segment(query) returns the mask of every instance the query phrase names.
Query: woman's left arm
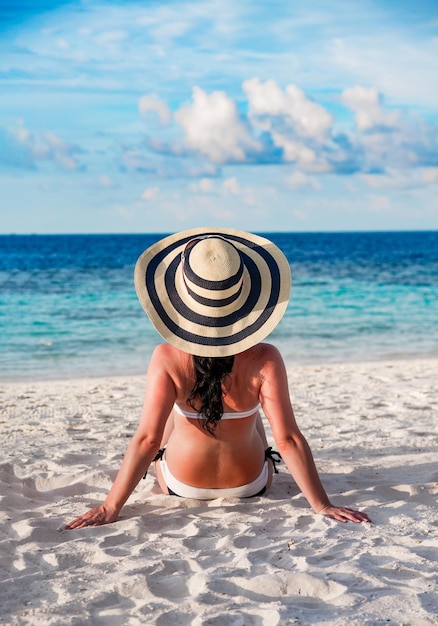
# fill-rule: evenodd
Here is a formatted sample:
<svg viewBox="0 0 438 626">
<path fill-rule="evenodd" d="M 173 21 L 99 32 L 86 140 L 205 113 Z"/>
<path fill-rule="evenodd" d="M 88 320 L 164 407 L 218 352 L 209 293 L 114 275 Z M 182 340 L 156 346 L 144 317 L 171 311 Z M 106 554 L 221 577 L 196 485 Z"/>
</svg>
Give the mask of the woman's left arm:
<svg viewBox="0 0 438 626">
<path fill-rule="evenodd" d="M 116 478 L 104 502 L 96 507 L 76 518 L 66 525 L 66 529 L 74 529 L 110 523 L 116 520 L 123 506 L 148 468 L 159 447 L 166 422 L 172 409 L 176 394 L 175 387 L 167 366 L 166 360 L 159 346 L 154 352 L 148 369 L 145 396 L 140 423 L 128 447 Z"/>
<path fill-rule="evenodd" d="M 274 346 L 267 346 L 267 355 L 264 374 L 260 392 L 260 398 L 262 407 L 269 422 L 279 451 L 293 478 L 315 512 L 322 514 L 342 522 L 352 521 L 357 523 L 370 520 L 365 513 L 345 507 L 334 506 L 330 501 L 320 479 L 309 444 L 299 429 L 295 419 L 289 395 L 287 376 L 282 357 Z"/>
</svg>

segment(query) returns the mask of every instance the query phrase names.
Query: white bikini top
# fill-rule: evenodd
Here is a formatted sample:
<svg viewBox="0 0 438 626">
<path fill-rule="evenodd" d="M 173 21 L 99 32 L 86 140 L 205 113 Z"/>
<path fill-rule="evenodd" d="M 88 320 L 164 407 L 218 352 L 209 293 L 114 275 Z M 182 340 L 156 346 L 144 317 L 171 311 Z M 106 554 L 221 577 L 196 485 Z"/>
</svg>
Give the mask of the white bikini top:
<svg viewBox="0 0 438 626">
<path fill-rule="evenodd" d="M 259 410 L 259 403 L 255 407 L 249 410 L 240 412 L 224 412 L 220 420 L 235 419 L 239 419 L 246 418 L 252 416 L 255 412 Z M 174 404 L 174 408 L 177 413 L 190 419 L 202 419 L 203 416 L 197 412 L 191 412 L 181 408 L 176 404 Z"/>
</svg>

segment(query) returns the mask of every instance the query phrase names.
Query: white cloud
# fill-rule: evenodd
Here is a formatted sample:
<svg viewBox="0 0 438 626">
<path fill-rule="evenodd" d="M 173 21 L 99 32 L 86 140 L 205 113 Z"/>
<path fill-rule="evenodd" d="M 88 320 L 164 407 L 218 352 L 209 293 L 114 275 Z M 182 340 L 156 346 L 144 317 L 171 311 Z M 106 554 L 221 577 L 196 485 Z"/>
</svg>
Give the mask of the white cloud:
<svg viewBox="0 0 438 626">
<path fill-rule="evenodd" d="M 263 84 L 258 77 L 243 82 L 243 88 L 248 97 L 250 117 L 254 124 L 265 130 L 270 130 L 275 126 L 274 118 L 279 118 L 285 127 L 294 131 L 299 136 L 314 139 L 323 142 L 333 122 L 332 116 L 320 105 L 310 100 L 300 88 L 291 84 L 283 92 L 274 80 L 268 80 Z"/>
<path fill-rule="evenodd" d="M 120 44 L 126 40 L 129 36 L 127 31 L 116 30 L 114 31 L 105 31 L 101 33 L 97 36 L 96 41 L 99 47 L 103 47 L 105 51 L 113 54 L 117 54 L 120 49 Z"/>
<path fill-rule="evenodd" d="M 427 167 L 425 168 L 419 168 L 412 170 L 406 170 L 400 171 L 393 169 L 388 170 L 385 174 L 360 174 L 360 177 L 370 189 L 376 190 L 383 189 L 411 189 L 433 185 L 438 182 L 438 167 Z"/>
<path fill-rule="evenodd" d="M 423 168 L 420 172 L 420 180 L 425 184 L 433 184 L 437 182 L 438 182 L 438 167 L 430 167 L 428 168 Z"/>
<path fill-rule="evenodd" d="M 214 165 L 204 160 L 202 163 L 196 162 L 192 162 L 188 164 L 186 171 L 187 176 L 194 178 L 198 178 L 201 176 L 208 176 L 213 177 L 217 176 L 218 172 L 218 168 Z"/>
<path fill-rule="evenodd" d="M 0 162 L 8 175 L 11 168 L 30 171 L 28 190 L 13 170 L 9 198 L 3 186 L 2 197 L 4 206 L 42 206 L 48 212 L 46 198 L 31 198 L 41 179 L 64 191 L 65 201 L 91 213 L 95 203 L 86 192 L 90 174 L 97 186 L 100 173 L 113 172 L 117 183 L 129 185 L 138 201 L 139 215 L 147 211 L 153 222 L 172 223 L 155 205 L 140 198 L 146 186 L 160 185 L 159 204 L 173 203 L 169 189 L 187 192 L 177 205 L 181 219 L 198 223 L 211 204 L 234 208 L 236 217 L 255 226 L 254 213 L 263 204 L 266 212 L 263 224 L 271 225 L 273 213 L 290 216 L 290 195 L 278 182 L 294 171 L 289 184 L 295 189 L 313 189 L 313 181 L 325 185 L 318 202 L 332 192 L 334 223 L 318 221 L 318 212 L 309 211 L 309 227 L 351 227 L 337 220 L 338 201 L 346 194 L 344 185 L 348 180 L 361 191 L 347 201 L 364 208 L 369 194 L 393 197 L 393 213 L 410 204 L 414 218 L 401 226 L 416 224 L 417 216 L 428 207 L 430 226 L 436 227 L 438 173 L 436 117 L 438 40 L 433 2 L 423 2 L 414 10 L 406 3 L 364 3 L 281 3 L 276 4 L 222 0 L 141 3 L 113 1 L 59 4 L 51 12 L 35 9 L 11 30 L 3 28 L 1 63 L 3 80 L 0 116 L 7 124 L 13 114 L 26 118 L 26 126 L 14 132 L 0 128 Z M 80 185 L 80 176 L 66 177 L 53 166 L 75 171 L 87 158 L 91 172 Z M 172 114 L 188 100 L 191 115 L 177 123 Z M 249 186 L 256 201 L 255 210 L 245 211 L 245 192 Z M 204 107 L 190 95 L 195 84 L 204 90 Z M 222 119 L 212 93 L 216 89 L 225 112 Z M 276 202 L 266 201 L 268 187 L 277 190 Z M 68 142 L 80 141 L 88 149 L 83 154 Z M 187 193 L 189 182 L 198 183 L 196 195 Z M 153 128 L 155 144 L 141 136 Z M 101 177 L 100 185 L 110 190 L 111 181 Z M 315 174 L 326 170 L 334 172 L 323 179 Z M 100 194 L 100 202 L 107 203 L 108 192 Z M 60 182 L 60 177 L 72 186 L 68 190 Z M 27 193 L 32 201 L 22 201 Z"/>
<path fill-rule="evenodd" d="M 295 85 L 288 85 L 283 91 L 273 79 L 262 83 L 259 78 L 253 78 L 243 83 L 243 88 L 248 98 L 249 108 L 249 118 L 254 127 L 269 134 L 274 145 L 281 149 L 283 159 L 288 162 L 293 162 L 303 170 L 318 172 L 324 172 L 331 169 L 324 154 L 325 148 L 330 138 L 330 131 L 333 123 L 333 119 L 326 109 L 308 98 L 304 92 Z"/>
<path fill-rule="evenodd" d="M 239 183 L 236 177 L 231 177 L 224 180 L 221 187 L 222 193 L 223 195 L 228 197 L 233 196 L 238 199 L 239 203 L 243 203 L 249 206 L 254 207 L 256 201 L 254 196 L 253 189 L 249 186 L 242 187 Z"/>
<path fill-rule="evenodd" d="M 166 125 L 170 123 L 172 118 L 172 114 L 167 104 L 163 101 L 155 94 L 151 94 L 140 97 L 138 106 L 140 114 L 144 116 L 149 112 L 152 112 L 158 115 L 162 124 Z"/>
<path fill-rule="evenodd" d="M 159 187 L 151 187 L 153 188 L 148 188 L 144 190 L 141 197 L 145 200 L 150 200 L 154 199 L 157 195 L 159 191 Z"/>
<path fill-rule="evenodd" d="M 428 177 L 434 174 L 426 174 L 425 179 L 418 175 L 421 169 L 433 166 L 437 163 L 437 148 L 438 130 L 437 126 L 405 111 L 385 109 L 382 98 L 376 87 L 355 86 L 344 90 L 341 95 L 342 102 L 355 112 L 356 128 L 345 134 L 348 139 L 347 158 L 356 159 L 356 170 L 368 175 L 368 184 L 374 184 L 397 187 L 421 186 L 428 183 Z"/>
<path fill-rule="evenodd" d="M 238 182 L 236 178 L 237 177 L 233 177 L 226 179 L 222 184 L 222 189 L 227 193 L 234 195 L 239 195 L 241 192 Z"/>
<path fill-rule="evenodd" d="M 272 137 L 276 146 L 281 147 L 283 151 L 283 157 L 285 161 L 292 162 L 296 162 L 303 167 L 311 166 L 317 162 L 317 156 L 314 150 L 305 145 L 302 141 L 297 141 L 279 133 L 273 132 Z"/>
<path fill-rule="evenodd" d="M 389 197 L 385 195 L 377 195 L 371 194 L 368 198 L 367 206 L 372 212 L 379 213 L 384 213 L 391 209 L 391 201 Z"/>
<path fill-rule="evenodd" d="M 156 137 L 148 137 L 148 147 L 166 157 L 170 156 L 190 164 L 184 168 L 185 173 L 194 172 L 193 176 L 219 175 L 215 167 L 226 163 L 277 164 L 281 161 L 295 164 L 296 171 L 314 175 L 333 172 L 343 175 L 350 175 L 358 172 L 383 174 L 392 170 L 403 171 L 409 168 L 418 168 L 436 163 L 436 128 L 416 117 L 385 109 L 382 98 L 375 87 L 356 86 L 343 90 L 340 100 L 356 113 L 356 125 L 337 134 L 332 116 L 320 105 L 312 101 L 296 85 L 290 85 L 283 91 L 273 79 L 263 83 L 256 77 L 242 83 L 248 99 L 248 125 L 239 114 L 235 101 L 224 92 L 207 93 L 198 87 L 194 88 L 192 101 L 177 110 L 173 118 L 185 133 L 183 139 L 164 142 Z M 140 111 L 155 111 L 164 121 L 173 117 L 167 105 L 155 96 L 145 96 L 140 102 Z M 304 186 L 315 189 L 314 178 L 308 178 Z M 201 168 L 197 167 L 195 159 L 187 159 L 188 154 L 200 158 Z M 291 182 L 292 186 L 303 186 L 299 179 Z M 213 170 L 204 170 L 207 163 Z M 422 181 L 417 177 L 416 185 Z"/>
<path fill-rule="evenodd" d="M 104 174 L 99 177 L 98 181 L 100 186 L 103 188 L 111 189 L 116 187 L 116 185 L 111 179 L 109 176 Z"/>
<path fill-rule="evenodd" d="M 123 151 L 121 158 L 121 168 L 126 171 L 135 172 L 135 171 L 140 172 L 152 171 L 153 169 L 148 159 L 147 160 L 141 151 L 134 149 L 128 148 Z"/>
<path fill-rule="evenodd" d="M 191 184 L 190 188 L 193 192 L 210 193 L 213 191 L 213 183 L 211 179 L 207 178 L 202 178 L 199 182 Z"/>
<path fill-rule="evenodd" d="M 304 190 L 308 189 L 315 190 L 320 190 L 321 186 L 317 179 L 299 171 L 295 171 L 291 176 L 286 179 L 286 185 L 294 190 Z"/>
<path fill-rule="evenodd" d="M 400 122 L 400 116 L 398 112 L 389 112 L 384 110 L 383 105 L 383 101 L 376 87 L 368 87 L 357 86 L 343 90 L 340 100 L 355 112 L 356 122 L 357 126 L 360 131 L 366 131 L 376 127 L 396 128 Z"/>
<path fill-rule="evenodd" d="M 62 50 L 66 50 L 70 47 L 68 43 L 65 39 L 61 38 L 60 38 L 56 40 L 56 45 L 58 48 Z"/>
<path fill-rule="evenodd" d="M 31 133 L 28 128 L 24 125 L 24 121 L 20 119 L 18 127 L 13 133 L 13 135 L 18 144 L 27 150 L 30 157 L 36 161 L 46 160 L 54 162 L 63 169 L 70 170 L 76 170 L 80 167 L 79 163 L 74 155 L 83 152 L 81 148 L 63 141 L 54 133 L 49 131 L 38 134 Z"/>
<path fill-rule="evenodd" d="M 261 150 L 261 146 L 251 135 L 248 129 L 240 118 L 234 101 L 223 92 L 218 91 L 208 94 L 199 87 L 194 87 L 193 92 L 193 102 L 182 107 L 175 113 L 175 119 L 185 132 L 184 142 L 187 147 L 206 156 L 214 163 L 223 163 L 232 161 L 243 162 L 247 159 L 247 154 L 252 152 Z"/>
<path fill-rule="evenodd" d="M 380 33 L 374 33 L 370 36 L 371 31 L 360 36 L 353 32 L 345 33 L 344 37 L 335 39 L 329 42 L 328 50 L 330 74 L 338 67 L 340 72 L 339 77 L 343 77 L 344 85 L 352 82 L 375 85 L 393 102 L 398 102 L 416 108 L 423 105 L 431 110 L 436 110 L 437 92 L 436 69 L 436 60 L 438 53 L 438 40 L 432 19 L 426 17 L 427 27 L 417 28 L 418 24 L 411 23 L 409 27 L 393 29 L 391 24 L 385 25 Z M 398 22 L 399 16 L 399 3 L 396 10 Z M 343 80 L 338 78 L 337 85 L 341 85 Z M 382 22 L 377 25 L 382 29 Z M 405 8 L 410 10 L 407 3 Z"/>
</svg>

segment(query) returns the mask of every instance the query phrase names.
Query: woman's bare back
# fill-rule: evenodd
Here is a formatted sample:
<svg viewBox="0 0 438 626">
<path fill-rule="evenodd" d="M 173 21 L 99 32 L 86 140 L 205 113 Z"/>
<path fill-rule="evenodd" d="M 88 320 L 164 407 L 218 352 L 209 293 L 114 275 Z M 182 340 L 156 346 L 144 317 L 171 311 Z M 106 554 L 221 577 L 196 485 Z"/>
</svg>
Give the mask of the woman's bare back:
<svg viewBox="0 0 438 626">
<path fill-rule="evenodd" d="M 195 419 L 186 417 L 174 410 L 170 418 L 173 428 L 165 430 L 166 460 L 170 470 L 180 481 L 197 487 L 218 488 L 234 487 L 251 482 L 258 476 L 263 465 L 266 442 L 263 431 L 260 427 L 259 404 L 259 395 L 263 374 L 266 347 L 262 344 L 235 356 L 232 370 L 223 383 L 223 405 L 225 413 L 246 412 L 254 408 L 253 413 L 248 417 L 236 419 L 223 419 L 218 423 L 213 436 L 205 430 L 202 424 L 202 417 Z M 195 375 L 192 357 L 168 345 L 162 347 L 176 391 L 176 404 L 184 411 L 193 413 L 194 409 L 186 402 L 195 381 Z"/>
</svg>

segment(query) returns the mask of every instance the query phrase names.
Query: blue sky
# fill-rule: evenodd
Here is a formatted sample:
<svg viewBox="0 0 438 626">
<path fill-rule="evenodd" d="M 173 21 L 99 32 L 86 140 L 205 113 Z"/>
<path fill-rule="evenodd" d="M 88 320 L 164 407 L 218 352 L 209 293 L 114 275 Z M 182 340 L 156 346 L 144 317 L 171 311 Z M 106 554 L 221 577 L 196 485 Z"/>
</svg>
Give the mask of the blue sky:
<svg viewBox="0 0 438 626">
<path fill-rule="evenodd" d="M 85 0 L 68 2 L 21 0 L 0 2 L 0 233 L 167 232 L 198 226 L 227 226 L 256 231 L 296 231 L 438 229 L 438 3 L 434 0 L 403 1 L 291 0 L 264 2 L 244 0 L 158 1 Z"/>
</svg>

